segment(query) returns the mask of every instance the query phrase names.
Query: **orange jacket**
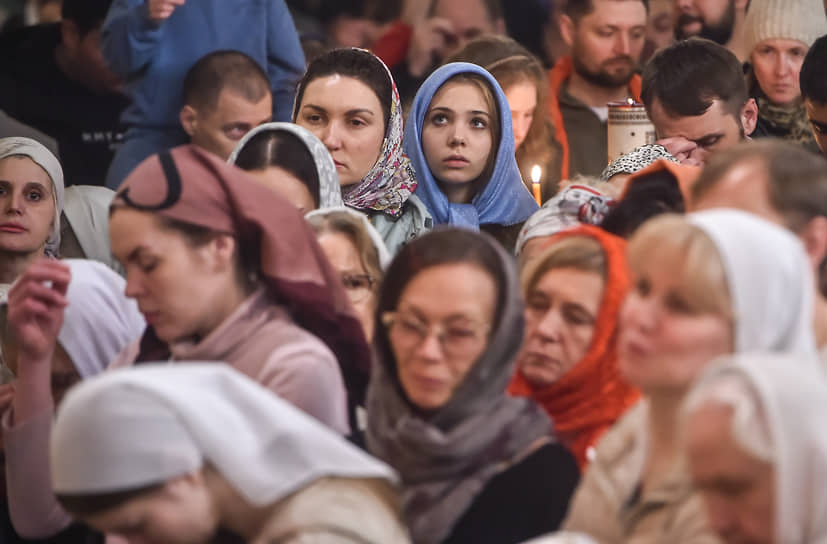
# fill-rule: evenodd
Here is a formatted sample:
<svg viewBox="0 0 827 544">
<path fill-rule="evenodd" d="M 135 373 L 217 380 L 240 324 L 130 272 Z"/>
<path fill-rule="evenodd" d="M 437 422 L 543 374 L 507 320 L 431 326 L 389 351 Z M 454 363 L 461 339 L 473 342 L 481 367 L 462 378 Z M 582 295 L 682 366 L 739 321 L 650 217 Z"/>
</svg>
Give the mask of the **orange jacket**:
<svg viewBox="0 0 827 544">
<path fill-rule="evenodd" d="M 571 56 L 566 56 L 558 61 L 549 73 L 549 90 L 547 104 L 549 115 L 555 127 L 555 137 L 560 144 L 562 153 L 561 170 L 561 180 L 570 180 L 569 163 L 569 146 L 568 139 L 559 102 L 559 94 L 563 85 L 569 78 L 573 72 L 573 62 Z M 641 87 L 642 83 L 640 76 L 635 74 L 629 84 L 629 92 L 635 100 L 640 102 Z"/>
</svg>

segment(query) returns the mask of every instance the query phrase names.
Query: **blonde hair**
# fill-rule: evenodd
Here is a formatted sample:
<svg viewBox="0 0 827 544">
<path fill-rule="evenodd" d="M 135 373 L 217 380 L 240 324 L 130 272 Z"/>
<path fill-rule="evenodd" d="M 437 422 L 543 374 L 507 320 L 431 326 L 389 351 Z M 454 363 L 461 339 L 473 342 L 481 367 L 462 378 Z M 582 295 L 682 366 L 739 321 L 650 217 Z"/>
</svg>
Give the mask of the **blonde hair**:
<svg viewBox="0 0 827 544">
<path fill-rule="evenodd" d="M 598 274 L 606 281 L 607 273 L 607 259 L 603 248 L 598 240 L 585 236 L 571 236 L 554 243 L 533 260 L 527 262 L 521 278 L 523 291 L 526 295 L 531 291 L 545 274 L 552 270 L 566 268 L 570 268 L 585 272 L 590 272 Z"/>
<path fill-rule="evenodd" d="M 628 244 L 628 260 L 633 276 L 638 276 L 655 262 L 655 267 L 665 263 L 677 264 L 680 269 L 680 281 L 681 289 L 692 312 L 699 314 L 714 314 L 732 320 L 734 316 L 732 301 L 723 262 L 715 244 L 704 231 L 688 222 L 683 216 L 672 214 L 664 214 L 644 223 L 633 235 Z"/>
<path fill-rule="evenodd" d="M 378 250 L 362 221 L 357 217 L 345 211 L 332 211 L 324 215 L 311 215 L 306 219 L 318 236 L 326 233 L 341 234 L 348 238 L 356 249 L 361 263 L 368 275 L 374 278 L 377 284 L 382 280 L 383 273 Z"/>
</svg>

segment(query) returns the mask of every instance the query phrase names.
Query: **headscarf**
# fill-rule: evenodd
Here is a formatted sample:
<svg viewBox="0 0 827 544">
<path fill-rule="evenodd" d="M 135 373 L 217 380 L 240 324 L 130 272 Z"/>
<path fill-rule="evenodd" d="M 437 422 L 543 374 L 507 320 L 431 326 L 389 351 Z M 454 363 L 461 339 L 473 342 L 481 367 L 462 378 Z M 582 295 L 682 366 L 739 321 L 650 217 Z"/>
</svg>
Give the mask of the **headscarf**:
<svg viewBox="0 0 827 544">
<path fill-rule="evenodd" d="M 120 186 L 112 205 L 113 209 L 127 207 L 157 214 L 162 217 L 234 235 L 239 239 L 239 245 L 258 249 L 260 279 L 269 287 L 277 302 L 286 306 L 295 322 L 321 339 L 337 357 L 351 402 L 362 403 L 368 377 L 370 354 L 361 328 L 337 273 L 333 270 L 318 243 L 315 234 L 296 208 L 269 189 L 256 182 L 240 169 L 224 163 L 196 146 L 186 145 L 148 158 L 137 167 Z M 168 357 L 168 348 L 157 338 L 151 326 L 142 339 L 139 361 L 158 360 Z"/>
<path fill-rule="evenodd" d="M 385 270 L 391 262 L 391 256 L 380 234 L 364 214 L 347 207 L 343 206 L 336 208 L 331 208 L 315 210 L 308 213 L 304 216 L 309 220 L 316 217 L 323 218 L 335 213 L 344 213 L 358 220 L 370 238 L 377 252 L 381 269 Z"/>
<path fill-rule="evenodd" d="M 68 259 L 61 261 L 70 267 L 71 278 L 66 295 L 69 303 L 65 310 L 63 323 L 58 336 L 58 341 L 73 362 L 81 377 L 85 379 L 100 373 L 111 363 L 123 348 L 140 337 L 145 328 L 145 322 L 134 300 L 125 296 L 125 280 L 105 265 L 96 261 L 77 259 Z"/>
<path fill-rule="evenodd" d="M 335 165 L 329 152 L 322 142 L 309 131 L 295 124 L 279 122 L 261 124 L 248 132 L 237 144 L 227 162 L 230 164 L 235 165 L 239 155 L 253 137 L 261 133 L 270 132 L 286 132 L 295 136 L 302 142 L 313 158 L 315 165 L 319 182 L 319 193 L 318 198 L 319 208 L 327 208 L 344 206 Z"/>
<path fill-rule="evenodd" d="M 195 362 L 185 365 L 150 365 L 105 373 L 70 390 L 58 410 L 51 441 L 51 462 L 55 494 L 92 495 L 123 491 L 161 483 L 173 478 L 195 472 L 208 463 L 246 500 L 256 506 L 270 505 L 322 477 L 377 478 L 393 482 L 395 477 L 391 469 L 352 446 L 322 424 L 225 364 Z"/>
<path fill-rule="evenodd" d="M 495 249 L 499 258 L 499 271 L 491 271 L 494 276 L 505 278 L 498 288 L 500 303 L 497 322 L 493 324 L 486 349 L 445 405 L 428 418 L 423 418 L 407 398 L 398 379 L 395 360 L 385 328 L 377 328 L 376 347 L 380 363 L 374 368 L 368 394 L 367 446 L 369 451 L 395 468 L 403 480 L 403 507 L 414 542 L 442 542 L 489 480 L 506 468 L 534 444 L 552 436 L 550 421 L 537 405 L 529 400 L 507 396 L 506 390 L 522 340 L 524 320 L 523 308 L 513 259 L 486 234 L 485 242 Z M 431 243 L 431 234 L 415 240 L 403 248 L 392 263 L 387 275 L 391 277 L 405 269 L 418 258 L 419 248 Z M 384 288 L 379 300 L 388 296 Z"/>
<path fill-rule="evenodd" d="M 814 283 L 809 260 L 800 241 L 789 231 L 754 215 L 739 210 L 715 209 L 687 214 L 688 221 L 705 232 L 716 246 L 725 272 L 735 318 L 735 352 L 753 351 L 794 352 L 813 355 L 817 353 L 813 327 Z"/>
<path fill-rule="evenodd" d="M 724 358 L 705 372 L 688 396 L 686 402 L 688 408 L 724 380 L 736 380 L 751 392 L 750 399 L 740 399 L 754 405 L 767 425 L 775 474 L 774 490 L 775 542 L 827 544 L 827 488 L 824 484 L 827 479 L 827 435 L 823 432 L 827 417 L 827 382 L 818 367 L 818 362 L 801 355 L 740 354 Z"/>
<path fill-rule="evenodd" d="M 47 256 L 57 257 L 59 253 L 60 239 L 60 215 L 63 209 L 64 181 L 63 172 L 59 160 L 43 145 L 33 139 L 21 137 L 10 137 L 0 139 L 0 160 L 16 155 L 26 156 L 46 171 L 52 182 L 52 194 L 55 204 L 55 215 L 50 235 L 46 242 L 45 252 Z"/>
<path fill-rule="evenodd" d="M 107 187 L 75 185 L 66 188 L 64 198 L 64 214 L 86 258 L 95 260 L 103 263 L 117 271 L 121 270 L 120 266 L 112 255 L 108 224 L 109 220 L 109 208 L 115 193 Z"/>
<path fill-rule="evenodd" d="M 674 163 L 679 164 L 678 160 L 668 152 L 666 148 L 658 144 L 648 144 L 638 147 L 630 152 L 619 157 L 610 163 L 603 171 L 600 176 L 601 181 L 608 181 L 614 176 L 618 174 L 633 174 L 649 166 L 658 160 L 666 160 Z"/>
<path fill-rule="evenodd" d="M 485 69 L 471 63 L 450 63 L 439 68 L 426 80 L 417 93 L 410 111 L 405 133 L 404 148 L 410 157 L 418 176 L 419 186 L 416 193 L 433 217 L 435 224 L 446 224 L 478 230 L 481 224 L 513 225 L 524 221 L 539 209 L 536 202 L 524 184 L 515 158 L 514 141 L 509 104 L 499 84 Z M 435 95 L 448 80 L 457 75 L 466 73 L 475 74 L 486 79 L 496 101 L 502 138 L 492 146 L 492 153 L 496 153 L 493 173 L 485 185 L 473 198 L 471 204 L 455 204 L 450 202 L 440 188 L 428 165 L 422 145 L 422 134 L 426 116 Z"/>
<path fill-rule="evenodd" d="M 691 200 L 691 193 L 692 187 L 697 180 L 701 173 L 702 168 L 697 166 L 680 164 L 666 159 L 659 159 L 648 166 L 636 172 L 629 177 L 622 194 L 620 200 L 623 200 L 629 192 L 631 187 L 639 180 L 647 177 L 651 174 L 658 172 L 665 171 L 672 175 L 676 182 L 685 204 L 688 207 Z"/>
<path fill-rule="evenodd" d="M 630 278 L 625 254 L 626 241 L 588 224 L 559 233 L 551 244 L 575 236 L 591 238 L 601 244 L 606 260 L 606 279 L 590 345 L 584 357 L 555 383 L 547 387 L 534 387 L 518 369 L 509 387 L 509 392 L 514 395 L 532 398 L 542 406 L 550 416 L 561 439 L 570 449 L 582 468 L 587 464 L 587 451 L 618 418 L 641 397 L 639 391 L 621 379 L 618 369 L 617 341 L 619 316 L 624 299 L 630 288 Z"/>
<path fill-rule="evenodd" d="M 351 48 L 372 57 L 384 70 L 391 83 L 392 91 L 391 109 L 388 113 L 387 129 L 377 161 L 361 182 L 353 186 L 341 188 L 345 204 L 356 209 L 380 211 L 395 218 L 401 215 L 405 203 L 417 187 L 417 178 L 408 156 L 403 153 L 402 145 L 403 129 L 403 111 L 397 87 L 390 71 L 381 59 L 365 49 Z M 293 121 L 298 117 L 300 103 L 294 104 Z M 300 88 L 297 97 L 303 94 Z"/>
<path fill-rule="evenodd" d="M 611 208 L 614 202 L 611 198 L 594 188 L 582 185 L 571 185 L 549 200 L 527 220 L 520 231 L 515 248 L 515 254 L 519 255 L 527 242 L 534 238 L 550 236 L 559 232 L 573 228 L 582 224 L 599 225 Z"/>
</svg>

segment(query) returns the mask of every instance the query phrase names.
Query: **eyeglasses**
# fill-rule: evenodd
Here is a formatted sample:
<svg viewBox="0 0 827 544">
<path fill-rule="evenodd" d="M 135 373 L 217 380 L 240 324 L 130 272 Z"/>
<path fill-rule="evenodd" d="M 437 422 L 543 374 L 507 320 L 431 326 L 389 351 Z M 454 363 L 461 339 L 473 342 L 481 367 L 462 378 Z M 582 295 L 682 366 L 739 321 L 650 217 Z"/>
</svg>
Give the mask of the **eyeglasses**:
<svg viewBox="0 0 827 544">
<path fill-rule="evenodd" d="M 468 320 L 451 323 L 441 323 L 429 324 L 408 313 L 400 312 L 387 312 L 382 315 L 381 319 L 388 332 L 392 336 L 403 346 L 409 346 L 413 349 L 424 342 L 433 332 L 437 339 L 444 354 L 450 356 L 462 356 L 476 349 L 486 341 L 491 324 Z"/>
<path fill-rule="evenodd" d="M 367 274 L 341 274 L 341 280 L 351 302 L 354 303 L 359 303 L 365 300 L 369 295 L 373 293 L 373 288 L 377 279 Z"/>
</svg>

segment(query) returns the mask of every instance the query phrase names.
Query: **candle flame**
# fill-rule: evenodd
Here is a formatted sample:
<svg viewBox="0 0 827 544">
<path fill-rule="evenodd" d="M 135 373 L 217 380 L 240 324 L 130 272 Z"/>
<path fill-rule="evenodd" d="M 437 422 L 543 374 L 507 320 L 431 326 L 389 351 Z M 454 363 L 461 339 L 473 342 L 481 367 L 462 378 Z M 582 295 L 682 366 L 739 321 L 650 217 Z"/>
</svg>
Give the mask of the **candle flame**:
<svg viewBox="0 0 827 544">
<path fill-rule="evenodd" d="M 627 99 L 627 103 L 630 107 L 631 106 L 635 104 L 635 99 L 630 97 L 628 98 Z"/>
<path fill-rule="evenodd" d="M 533 183 L 539 183 L 540 181 L 542 171 L 539 165 L 534 165 L 531 171 L 531 178 Z"/>
</svg>

